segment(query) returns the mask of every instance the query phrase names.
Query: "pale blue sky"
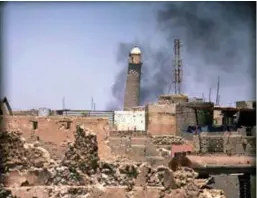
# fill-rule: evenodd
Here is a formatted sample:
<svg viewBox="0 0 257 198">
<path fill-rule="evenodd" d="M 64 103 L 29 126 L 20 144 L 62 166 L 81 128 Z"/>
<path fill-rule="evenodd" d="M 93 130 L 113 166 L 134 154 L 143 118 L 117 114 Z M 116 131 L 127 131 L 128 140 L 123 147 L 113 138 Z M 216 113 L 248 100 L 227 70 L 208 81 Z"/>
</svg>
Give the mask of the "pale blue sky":
<svg viewBox="0 0 257 198">
<path fill-rule="evenodd" d="M 65 96 L 65 103 L 67 108 L 78 109 L 85 109 L 90 108 L 91 97 L 94 97 L 97 109 L 104 109 L 111 97 L 110 89 L 116 75 L 120 69 L 120 65 L 116 64 L 116 56 L 119 42 L 131 42 L 136 38 L 140 39 L 153 38 L 155 33 L 154 6 L 149 3 L 103 3 L 97 2 L 57 3 L 23 2 L 21 3 L 9 3 L 5 6 L 4 13 L 4 61 L 6 78 L 5 81 L 5 92 L 10 102 L 14 109 L 26 109 L 43 107 L 56 108 L 62 108 L 62 97 Z"/>
<path fill-rule="evenodd" d="M 66 108 L 75 109 L 90 109 L 91 97 L 95 97 L 96 109 L 104 109 L 112 98 L 111 88 L 116 76 L 123 67 L 127 67 L 126 63 L 122 65 L 117 63 L 117 51 L 120 42 L 129 43 L 139 40 L 145 42 L 156 48 L 169 45 L 171 49 L 174 43 L 165 41 L 165 36 L 157 27 L 156 12 L 157 8 L 164 5 L 158 3 L 142 2 L 38 2 L 11 2 L 4 5 L 4 66 L 5 77 L 4 81 L 5 93 L 9 100 L 13 109 L 27 109 L 45 107 L 56 109 L 62 108 L 62 98 L 65 97 Z M 248 77 L 238 70 L 229 76 L 225 73 L 223 79 L 231 78 L 221 90 L 223 104 L 230 104 L 237 100 L 248 99 L 252 98 L 250 83 Z M 187 81 L 187 93 L 191 96 L 200 96 L 203 92 L 208 93 L 209 86 L 202 82 L 194 82 L 193 77 L 197 75 L 196 66 L 204 63 L 200 61 L 200 57 L 184 53 L 183 60 L 185 71 L 185 81 Z M 214 72 L 206 66 L 206 74 L 203 79 L 207 82 Z M 243 60 L 242 64 L 250 65 Z M 212 80 L 216 81 L 216 73 Z"/>
</svg>

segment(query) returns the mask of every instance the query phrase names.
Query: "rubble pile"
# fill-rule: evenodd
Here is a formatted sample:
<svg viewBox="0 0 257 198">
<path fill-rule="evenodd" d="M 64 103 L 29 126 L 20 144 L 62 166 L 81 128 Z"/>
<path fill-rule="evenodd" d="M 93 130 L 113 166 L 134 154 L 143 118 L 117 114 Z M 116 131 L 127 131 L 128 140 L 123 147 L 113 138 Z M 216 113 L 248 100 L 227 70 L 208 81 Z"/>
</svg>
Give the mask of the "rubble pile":
<svg viewBox="0 0 257 198">
<path fill-rule="evenodd" d="M 68 188 L 63 188 L 57 187 L 54 189 L 52 189 L 48 191 L 48 197 L 51 198 L 77 198 L 81 197 L 82 198 L 86 197 L 89 193 L 87 188 L 78 187 Z"/>
<path fill-rule="evenodd" d="M 48 186 L 49 193 L 49 197 L 53 198 L 62 197 L 85 197 L 93 193 L 94 195 L 98 193 L 95 197 L 100 197 L 100 194 L 104 192 L 105 187 L 116 186 L 126 186 L 128 191 L 132 193 L 135 186 L 147 187 L 160 187 L 166 189 L 162 192 L 165 194 L 175 193 L 174 197 L 179 197 L 176 195 L 182 195 L 185 197 L 208 197 L 225 198 L 223 191 L 205 189 L 205 185 L 200 185 L 197 178 L 198 174 L 189 168 L 181 167 L 175 172 L 171 171 L 167 166 L 161 166 L 154 168 L 146 163 L 138 163 L 126 160 L 111 162 L 100 161 L 98 157 L 98 147 L 96 135 L 86 130 L 81 127 L 77 127 L 75 134 L 75 142 L 69 146 L 62 161 L 58 162 L 51 159 L 48 152 L 36 144 L 28 144 L 21 138 L 19 133 L 13 132 L 4 132 L 0 133 L 0 152 L 3 153 L 2 166 L 5 171 L 9 171 L 4 167 L 25 171 L 33 170 L 39 172 L 33 175 L 38 178 L 42 175 L 42 185 Z M 154 139 L 161 144 L 167 144 L 172 141 L 177 143 L 185 142 L 181 137 L 174 136 L 173 141 L 170 136 Z M 9 192 L 0 188 L 0 196 L 5 193 L 6 197 L 12 198 Z M 27 186 L 34 185 L 33 183 L 27 182 Z M 62 188 L 62 186 L 70 186 L 66 188 Z"/>
<path fill-rule="evenodd" d="M 170 145 L 174 144 L 176 145 L 180 145 L 186 142 L 185 141 L 181 136 L 169 135 L 171 136 L 156 136 L 152 137 L 152 140 L 155 145 Z"/>
<path fill-rule="evenodd" d="M 78 126 L 75 135 L 75 140 L 74 144 L 70 146 L 69 150 L 65 153 L 65 156 L 61 164 L 68 167 L 73 168 L 79 168 L 82 172 L 90 175 L 95 173 L 95 172 L 98 167 L 98 160 L 99 162 L 98 153 L 98 149 L 96 135 Z"/>
<path fill-rule="evenodd" d="M 158 152 L 160 156 L 166 158 L 170 158 L 170 154 L 171 152 L 169 148 L 169 150 L 165 148 L 159 148 L 155 150 Z"/>
<path fill-rule="evenodd" d="M 164 182 L 165 173 L 167 173 L 165 171 L 169 170 L 169 168 L 164 166 L 160 166 L 155 169 L 150 166 L 149 164 L 145 163 L 116 163 L 118 162 L 111 163 L 101 162 L 99 166 L 99 172 L 97 176 L 97 180 L 101 185 L 106 186 L 127 186 L 128 188 L 132 188 L 140 179 L 143 184 L 149 186 L 162 187 Z"/>
<path fill-rule="evenodd" d="M 144 170 L 146 174 L 146 184 L 149 186 L 157 186 L 161 187 L 163 184 L 165 174 L 165 170 L 169 168 L 162 166 L 160 166 L 155 169 L 151 168 L 148 164 L 143 164 L 143 166 L 141 166 L 141 169 L 145 169 Z"/>
<path fill-rule="evenodd" d="M 12 195 L 11 191 L 6 189 L 2 187 L 1 186 L 0 184 L 0 197 L 3 198 L 17 198 L 17 197 Z"/>
<path fill-rule="evenodd" d="M 50 168 L 49 168 L 46 170 L 49 174 L 48 178 L 45 183 L 45 185 L 65 185 L 76 186 L 85 185 L 89 184 L 90 179 L 84 174 L 75 169 L 71 169 L 65 166 L 54 166 Z"/>
<path fill-rule="evenodd" d="M 47 157 L 43 150 L 30 144 L 25 144 L 24 140 L 21 137 L 21 133 L 20 133 L 16 131 L 12 132 L 2 131 L 0 134 L 0 151 L 1 155 L 0 166 L 0 172 L 3 173 L 7 172 L 10 169 L 15 167 L 16 169 L 19 168 L 20 170 L 24 170 L 33 167 L 39 168 L 43 167 L 45 163 L 47 163 L 49 159 Z"/>
<path fill-rule="evenodd" d="M 198 175 L 195 171 L 190 168 L 184 167 L 180 167 L 177 171 L 173 172 L 174 180 L 175 180 L 176 188 L 181 189 L 182 189 L 183 193 L 184 193 L 184 197 L 189 197 L 208 198 L 226 198 L 224 194 L 224 191 L 215 189 L 211 189 L 208 185 L 212 183 L 213 182 L 212 178 L 202 179 L 198 179 Z"/>
<path fill-rule="evenodd" d="M 185 186 L 189 183 L 193 181 L 198 177 L 198 173 L 196 173 L 193 169 L 185 167 L 180 167 L 178 170 L 173 173 L 173 174 L 177 188 L 179 188 Z"/>
<path fill-rule="evenodd" d="M 226 198 L 225 194 L 224 196 L 224 191 L 215 189 L 205 189 L 201 190 L 198 198 Z"/>
<path fill-rule="evenodd" d="M 135 181 L 137 177 L 138 173 L 137 168 L 138 170 L 138 166 L 135 164 L 128 164 L 112 163 L 100 162 L 98 172 L 96 176 L 97 182 L 104 186 L 126 186 L 130 189 L 132 189 L 135 184 Z"/>
</svg>

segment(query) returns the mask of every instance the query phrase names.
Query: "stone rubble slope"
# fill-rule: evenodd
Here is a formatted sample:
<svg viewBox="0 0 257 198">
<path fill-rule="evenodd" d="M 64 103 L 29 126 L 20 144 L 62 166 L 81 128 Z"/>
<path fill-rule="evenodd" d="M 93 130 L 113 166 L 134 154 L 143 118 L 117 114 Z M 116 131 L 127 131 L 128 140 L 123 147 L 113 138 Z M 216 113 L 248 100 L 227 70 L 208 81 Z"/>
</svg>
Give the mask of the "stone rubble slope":
<svg viewBox="0 0 257 198">
<path fill-rule="evenodd" d="M 43 148 L 38 148 L 34 145 L 26 144 L 22 138 L 20 137 L 21 133 L 17 131 L 11 133 L 6 131 L 4 131 L 0 133 L 0 151 L 1 155 L 0 166 L 0 171 L 1 173 L 6 172 L 11 168 L 17 168 L 15 169 L 25 170 L 30 168 L 31 167 L 41 168 L 45 166 L 43 165 L 48 162 L 48 155 L 45 153 Z"/>
<path fill-rule="evenodd" d="M 100 160 L 98 156 L 98 148 L 96 135 L 78 126 L 75 135 L 75 142 L 69 145 L 64 158 L 61 162 L 54 161 L 50 158 L 50 154 L 43 148 L 39 148 L 36 144 L 30 145 L 20 138 L 20 133 L 14 132 L 0 132 L 0 153 L 4 153 L 1 162 L 1 173 L 6 176 L 10 170 L 18 170 L 22 172 L 37 171 L 37 175 L 43 175 L 42 186 L 53 186 L 54 190 L 49 190 L 48 197 L 54 198 L 61 197 L 86 197 L 93 193 L 95 197 L 100 197 L 106 187 L 118 187 L 125 186 L 129 197 L 133 197 L 134 186 L 147 187 L 159 187 L 163 192 L 166 197 L 188 197 L 225 198 L 223 191 L 210 189 L 206 188 L 205 182 L 201 180 L 197 179 L 198 174 L 190 168 L 182 167 L 174 172 L 165 166 L 161 166 L 154 168 L 146 163 L 139 163 L 130 161 L 122 160 L 111 162 L 105 162 Z M 73 188 L 60 189 L 62 185 L 73 186 Z M 85 188 L 76 188 L 76 186 L 84 186 L 92 189 L 87 191 Z M 27 186 L 32 186 L 36 184 L 27 182 Z"/>
<path fill-rule="evenodd" d="M 169 135 L 171 136 L 154 136 L 153 135 L 152 140 L 155 145 L 180 145 L 186 142 L 185 141 L 181 136 Z"/>
</svg>

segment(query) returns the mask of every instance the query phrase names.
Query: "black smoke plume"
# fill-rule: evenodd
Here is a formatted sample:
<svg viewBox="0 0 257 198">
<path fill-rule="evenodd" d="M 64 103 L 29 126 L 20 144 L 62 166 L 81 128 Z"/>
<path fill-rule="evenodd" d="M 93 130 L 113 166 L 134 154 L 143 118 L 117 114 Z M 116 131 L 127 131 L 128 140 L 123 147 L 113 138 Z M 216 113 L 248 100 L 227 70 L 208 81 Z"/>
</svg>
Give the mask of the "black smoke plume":
<svg viewBox="0 0 257 198">
<path fill-rule="evenodd" d="M 238 88 L 243 89 L 244 85 L 247 90 L 242 95 L 247 94 L 247 98 L 251 97 L 255 98 L 255 57 L 256 53 L 255 49 L 256 45 L 256 2 L 171 2 L 169 3 L 164 3 L 163 9 L 158 11 L 156 18 L 160 32 L 160 36 L 167 38 L 168 45 L 160 49 L 154 49 L 145 43 L 139 42 L 143 53 L 143 66 L 141 86 L 141 103 L 152 102 L 156 100 L 160 94 L 164 94 L 168 92 L 172 78 L 172 66 L 173 40 L 178 37 L 183 43 L 182 53 L 184 65 L 184 78 L 183 91 L 189 94 L 193 92 L 198 94 L 211 88 L 214 90 L 216 86 L 217 77 L 220 76 L 223 91 L 221 97 L 231 100 L 242 99 L 235 93 L 231 93 Z M 135 45 L 131 43 L 120 43 L 117 57 L 119 62 L 123 68 L 117 76 L 113 86 L 112 91 L 115 100 L 109 108 L 121 108 L 123 101 L 127 67 L 126 68 L 129 50 Z"/>
</svg>

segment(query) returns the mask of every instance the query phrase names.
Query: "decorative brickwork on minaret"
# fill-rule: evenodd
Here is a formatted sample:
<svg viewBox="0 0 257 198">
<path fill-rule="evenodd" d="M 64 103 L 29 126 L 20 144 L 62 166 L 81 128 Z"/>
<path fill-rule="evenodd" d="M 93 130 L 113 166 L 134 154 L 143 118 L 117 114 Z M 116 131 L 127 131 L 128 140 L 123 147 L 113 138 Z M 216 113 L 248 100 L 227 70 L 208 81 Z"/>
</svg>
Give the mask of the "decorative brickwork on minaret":
<svg viewBox="0 0 257 198">
<path fill-rule="evenodd" d="M 139 106 L 140 100 L 140 89 L 141 69 L 142 64 L 141 59 L 141 52 L 139 48 L 136 47 L 132 49 L 129 56 L 129 61 L 127 78 L 125 91 L 124 104 L 124 110 L 127 110 L 131 108 L 132 107 Z"/>
</svg>

